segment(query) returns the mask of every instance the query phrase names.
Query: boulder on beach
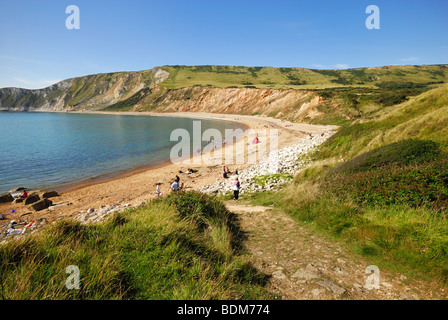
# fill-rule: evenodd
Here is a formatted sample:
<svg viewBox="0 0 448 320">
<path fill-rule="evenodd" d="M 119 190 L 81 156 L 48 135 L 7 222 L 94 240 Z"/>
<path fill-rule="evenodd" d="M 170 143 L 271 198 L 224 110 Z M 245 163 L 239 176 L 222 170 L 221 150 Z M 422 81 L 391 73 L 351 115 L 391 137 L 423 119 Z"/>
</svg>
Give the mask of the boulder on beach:
<svg viewBox="0 0 448 320">
<path fill-rule="evenodd" d="M 13 189 L 9 191 L 9 193 L 13 193 L 20 192 L 20 191 L 27 190 L 27 188 L 25 187 L 20 187 Z"/>
<path fill-rule="evenodd" d="M 45 191 L 40 193 L 39 194 L 42 199 L 44 199 L 54 197 L 56 197 L 60 195 L 55 191 Z"/>
<path fill-rule="evenodd" d="M 29 194 L 27 198 L 25 198 L 24 203 L 25 205 L 29 205 L 36 202 L 40 200 L 40 198 L 38 194 L 36 193 L 31 193 L 33 194 Z"/>
<path fill-rule="evenodd" d="M 34 204 L 29 205 L 29 208 L 35 211 L 39 211 L 49 207 L 52 205 L 52 201 L 47 199 L 43 199 L 38 201 L 33 203 Z"/>
<path fill-rule="evenodd" d="M 13 204 L 21 203 L 26 199 L 24 198 L 17 198 L 12 201 Z"/>
<path fill-rule="evenodd" d="M 11 202 L 15 199 L 9 194 L 11 193 L 5 193 L 0 195 L 0 203 L 4 203 Z"/>
</svg>

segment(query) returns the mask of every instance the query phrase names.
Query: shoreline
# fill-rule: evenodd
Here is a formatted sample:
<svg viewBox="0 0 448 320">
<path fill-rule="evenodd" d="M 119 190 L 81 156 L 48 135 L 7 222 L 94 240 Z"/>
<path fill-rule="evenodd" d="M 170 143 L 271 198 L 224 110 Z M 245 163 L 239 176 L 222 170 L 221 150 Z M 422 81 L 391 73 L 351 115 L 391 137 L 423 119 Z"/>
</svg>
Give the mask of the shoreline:
<svg viewBox="0 0 448 320">
<path fill-rule="evenodd" d="M 155 170 L 172 164 L 171 160 L 169 158 L 158 161 L 158 163 L 142 165 L 132 168 L 121 170 L 121 171 L 105 173 L 101 175 L 85 179 L 81 181 L 60 185 L 50 188 L 44 188 L 41 190 L 54 190 L 60 193 L 64 193 L 72 191 L 97 184 L 127 177 L 150 170 Z M 174 113 L 167 115 L 160 113 L 138 112 L 114 112 L 106 111 L 108 112 L 96 111 L 78 111 L 72 112 L 70 111 L 62 113 L 68 113 L 99 114 L 119 115 L 146 116 L 174 117 L 181 118 L 187 118 L 195 120 L 205 120 L 226 121 L 235 123 L 242 127 L 243 131 L 251 129 L 251 127 L 242 122 L 226 119 L 216 119 L 208 117 L 197 118 L 193 114 L 185 116 Z M 191 155 L 189 160 L 191 160 L 196 156 Z"/>
<path fill-rule="evenodd" d="M 176 164 L 169 161 L 154 166 L 145 166 L 113 174 L 104 179 L 90 179 L 77 183 L 70 184 L 52 189 L 58 191 L 61 196 L 50 198 L 54 205 L 71 203 L 53 210 L 44 210 L 30 213 L 25 216 L 29 221 L 44 217 L 50 222 L 58 219 L 77 216 L 82 211 L 107 205 L 128 204 L 132 206 L 136 206 L 156 196 L 155 183 L 160 182 L 162 191 L 165 195 L 170 192 L 170 183 L 178 174 L 186 190 L 199 190 L 202 186 L 209 185 L 219 180 L 224 180 L 221 176 L 222 164 L 193 164 Z M 326 132 L 336 129 L 336 126 L 329 126 L 301 124 L 265 117 L 230 114 L 196 113 L 191 112 L 167 113 L 137 112 L 107 112 L 108 114 L 141 115 L 192 118 L 200 120 L 219 120 L 230 121 L 240 124 L 247 129 L 278 129 L 279 135 L 279 149 L 296 143 L 310 134 Z M 30 212 L 29 208 L 22 204 L 8 204 L 0 204 L 0 212 L 7 219 L 2 222 L 2 226 L 13 220 L 21 220 L 20 215 Z M 240 171 L 252 166 L 245 161 L 244 164 L 232 165 L 231 172 L 236 168 Z M 179 170 L 186 172 L 188 167 L 199 171 L 192 174 L 180 174 Z M 88 113 L 94 113 L 105 114 L 99 110 Z"/>
<path fill-rule="evenodd" d="M 50 186 L 44 186 L 35 188 L 29 190 L 39 190 L 48 191 L 53 190 L 59 193 L 63 193 L 76 190 L 85 187 L 130 176 L 149 170 L 154 170 L 169 165 L 171 162 L 169 158 L 157 161 L 157 163 L 140 165 L 135 167 L 112 172 L 108 172 L 95 176 L 83 179 L 83 180 Z M 242 122 L 228 119 L 217 119 L 205 116 L 197 117 L 193 114 L 182 115 L 180 116 L 176 113 L 171 113 L 167 114 L 161 113 L 144 112 L 106 111 L 58 111 L 36 110 L 31 111 L 27 111 L 27 113 L 56 113 L 93 114 L 121 115 L 142 116 L 150 116 L 167 117 L 186 118 L 196 120 L 205 120 L 226 121 L 238 124 L 244 132 L 249 129 L 251 129 L 248 125 Z M 192 154 L 190 158 L 195 157 Z"/>
</svg>

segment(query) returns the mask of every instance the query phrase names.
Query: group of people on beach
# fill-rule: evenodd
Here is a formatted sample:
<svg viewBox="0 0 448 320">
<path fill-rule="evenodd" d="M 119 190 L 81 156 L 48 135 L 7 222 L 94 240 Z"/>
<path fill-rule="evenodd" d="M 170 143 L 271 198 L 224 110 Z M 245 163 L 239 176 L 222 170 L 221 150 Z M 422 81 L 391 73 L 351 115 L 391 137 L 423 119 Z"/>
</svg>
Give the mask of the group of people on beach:
<svg viewBox="0 0 448 320">
<path fill-rule="evenodd" d="M 228 167 L 224 166 L 223 165 L 222 178 L 223 178 L 227 179 L 232 173 L 229 169 Z M 234 174 L 237 175 L 238 175 L 238 169 L 236 169 Z"/>
<path fill-rule="evenodd" d="M 233 184 L 234 200 L 238 200 L 240 187 L 240 183 L 238 179 L 238 169 L 236 169 L 234 173 L 236 175 Z M 184 189 L 183 184 L 183 182 L 181 186 L 180 183 L 180 178 L 177 174 L 176 176 L 171 184 L 171 190 L 172 192 L 176 192 L 180 191 Z M 160 187 L 163 183 L 159 182 L 157 183 L 156 184 L 156 191 L 157 197 L 159 197 L 163 196 L 163 194 Z M 229 169 L 229 168 L 224 166 L 223 169 L 223 175 L 222 173 L 223 178 L 228 178 L 231 173 L 232 175 L 232 173 Z M 188 169 L 187 173 L 191 173 L 196 172 L 198 170 Z"/>
</svg>

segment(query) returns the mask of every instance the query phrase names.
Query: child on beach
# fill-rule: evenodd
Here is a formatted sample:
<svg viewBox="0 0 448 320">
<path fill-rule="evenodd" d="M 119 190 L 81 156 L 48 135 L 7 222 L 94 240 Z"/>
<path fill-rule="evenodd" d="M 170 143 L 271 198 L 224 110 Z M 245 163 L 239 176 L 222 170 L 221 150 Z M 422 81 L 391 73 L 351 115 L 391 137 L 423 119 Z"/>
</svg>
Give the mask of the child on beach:
<svg viewBox="0 0 448 320">
<path fill-rule="evenodd" d="M 160 184 L 160 182 L 156 184 L 156 192 L 158 197 L 162 196 L 163 194 L 160 189 L 161 182 Z"/>
</svg>

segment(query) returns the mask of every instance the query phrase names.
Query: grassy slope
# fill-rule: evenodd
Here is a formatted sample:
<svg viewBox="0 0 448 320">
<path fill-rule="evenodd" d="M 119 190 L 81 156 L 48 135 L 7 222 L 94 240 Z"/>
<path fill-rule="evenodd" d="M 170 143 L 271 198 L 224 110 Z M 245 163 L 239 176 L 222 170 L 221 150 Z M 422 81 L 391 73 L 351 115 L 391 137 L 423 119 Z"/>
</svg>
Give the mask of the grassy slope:
<svg viewBox="0 0 448 320">
<path fill-rule="evenodd" d="M 349 86 L 374 88 L 376 84 L 386 82 L 405 82 L 411 80 L 415 83 L 433 83 L 448 82 L 448 65 L 429 65 L 427 66 L 402 66 L 371 68 L 364 68 L 340 70 L 323 70 L 295 68 L 253 67 L 225 66 L 165 66 L 164 69 L 170 72 L 170 77 L 160 85 L 173 89 L 198 85 L 224 88 L 234 86 L 239 87 L 254 86 L 258 88 L 293 89 L 319 89 Z"/>
<path fill-rule="evenodd" d="M 448 223 L 446 218 L 448 210 L 448 115 L 448 87 L 444 86 L 424 93 L 402 104 L 383 109 L 373 118 L 360 120 L 342 129 L 319 148 L 314 155 L 316 162 L 299 173 L 292 184 L 279 193 L 265 193 L 255 196 L 255 203 L 276 204 L 297 219 L 315 227 L 319 231 L 338 240 L 343 241 L 381 268 L 395 269 L 411 276 L 424 277 L 446 283 L 448 279 Z M 344 155 L 346 163 L 340 164 L 339 155 Z"/>
<path fill-rule="evenodd" d="M 408 101 L 399 105 L 379 110 L 375 116 L 370 119 L 360 119 L 349 126 L 342 129 L 320 148 L 319 158 L 327 158 L 343 156 L 347 158 L 351 158 L 363 152 L 366 152 L 383 145 L 411 138 L 432 140 L 441 144 L 442 149 L 448 150 L 448 86 L 445 85 L 412 98 Z"/>
<path fill-rule="evenodd" d="M 143 207 L 116 214 L 104 222 L 93 225 L 83 225 L 74 221 L 62 221 L 43 230 L 41 234 L 28 236 L 25 240 L 13 241 L 0 247 L 0 298 L 5 299 L 187 299 L 269 299 L 270 295 L 264 290 L 265 276 L 259 273 L 240 255 L 241 249 L 237 223 L 221 202 L 202 194 L 191 192 L 167 197 L 163 200 L 153 201 Z M 69 265 L 79 266 L 81 285 L 80 290 L 67 290 L 64 284 L 68 276 L 65 271 Z"/>
<path fill-rule="evenodd" d="M 205 86 L 221 88 L 243 88 L 247 87 L 302 90 L 311 91 L 322 98 L 313 117 L 300 119 L 298 121 L 316 124 L 331 124 L 346 126 L 355 120 L 374 116 L 383 109 L 404 101 L 442 84 L 448 82 L 448 67 L 444 65 L 431 65 L 429 66 L 408 66 L 336 70 L 318 70 L 291 68 L 216 66 L 165 66 L 164 69 L 170 72 L 169 78 L 160 84 L 162 90 L 153 90 L 149 88 L 144 88 L 129 98 L 109 106 L 105 110 L 119 110 L 124 111 L 132 109 L 136 105 L 140 106 L 138 110 L 157 111 L 161 101 L 185 100 L 185 91 L 175 89 Z M 282 108 L 280 117 L 290 121 L 289 116 L 295 116 L 300 105 Z M 202 95 L 198 94 L 198 102 L 202 100 Z M 269 116 L 279 114 L 278 110 Z"/>
</svg>

